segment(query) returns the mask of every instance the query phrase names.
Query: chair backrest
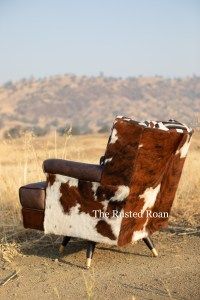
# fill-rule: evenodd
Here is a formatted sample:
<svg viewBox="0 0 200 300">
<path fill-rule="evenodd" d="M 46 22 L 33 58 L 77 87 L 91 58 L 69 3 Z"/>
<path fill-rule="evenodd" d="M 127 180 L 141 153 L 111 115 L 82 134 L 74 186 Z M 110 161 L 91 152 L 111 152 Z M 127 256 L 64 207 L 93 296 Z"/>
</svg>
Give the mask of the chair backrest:
<svg viewBox="0 0 200 300">
<path fill-rule="evenodd" d="M 139 218 L 123 218 L 118 242 L 119 246 L 138 239 L 138 237 L 144 237 L 158 229 L 165 226 L 169 215 L 161 218 L 152 218 L 147 216 L 147 210 L 157 213 L 165 212 L 169 213 L 174 199 L 184 162 L 190 142 L 193 131 L 185 125 L 173 120 L 167 122 L 153 121 L 138 122 L 130 118 L 124 117 L 117 117 L 114 122 L 106 149 L 104 161 L 104 169 L 101 180 L 102 185 L 121 185 L 128 186 L 130 190 L 129 196 L 127 197 L 123 212 L 143 212 L 143 217 Z"/>
</svg>

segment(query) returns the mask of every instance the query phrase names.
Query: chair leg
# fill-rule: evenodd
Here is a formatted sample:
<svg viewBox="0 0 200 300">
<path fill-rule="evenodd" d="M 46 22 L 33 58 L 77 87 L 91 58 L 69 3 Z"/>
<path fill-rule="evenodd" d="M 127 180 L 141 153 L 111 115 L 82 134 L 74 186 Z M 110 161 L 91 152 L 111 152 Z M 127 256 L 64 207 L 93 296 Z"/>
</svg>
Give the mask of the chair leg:
<svg viewBox="0 0 200 300">
<path fill-rule="evenodd" d="M 94 252 L 96 244 L 95 242 L 89 241 L 88 240 L 86 255 L 86 268 L 89 269 L 91 264 L 92 259 Z"/>
<path fill-rule="evenodd" d="M 67 236 L 66 235 L 63 239 L 62 243 L 59 249 L 59 252 L 62 253 L 63 253 L 65 248 L 69 241 L 70 241 L 71 237 Z"/>
<path fill-rule="evenodd" d="M 147 238 L 143 238 L 143 240 L 147 246 L 152 252 L 155 257 L 159 256 L 158 255 L 158 254 L 157 250 L 156 250 L 154 245 L 150 237 L 145 237 Z"/>
</svg>

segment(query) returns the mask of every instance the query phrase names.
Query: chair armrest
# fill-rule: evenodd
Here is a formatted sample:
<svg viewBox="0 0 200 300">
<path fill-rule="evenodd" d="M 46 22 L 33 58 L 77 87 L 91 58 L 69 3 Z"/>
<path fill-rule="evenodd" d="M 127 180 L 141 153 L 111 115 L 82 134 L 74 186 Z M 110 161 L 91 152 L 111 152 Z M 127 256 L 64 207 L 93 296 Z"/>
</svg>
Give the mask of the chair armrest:
<svg viewBox="0 0 200 300">
<path fill-rule="evenodd" d="M 100 182 L 103 169 L 103 166 L 99 165 L 71 161 L 60 159 L 48 159 L 43 162 L 43 169 L 45 173 L 58 174 L 67 176 L 79 179 L 80 180 L 90 181 L 95 182 Z"/>
</svg>

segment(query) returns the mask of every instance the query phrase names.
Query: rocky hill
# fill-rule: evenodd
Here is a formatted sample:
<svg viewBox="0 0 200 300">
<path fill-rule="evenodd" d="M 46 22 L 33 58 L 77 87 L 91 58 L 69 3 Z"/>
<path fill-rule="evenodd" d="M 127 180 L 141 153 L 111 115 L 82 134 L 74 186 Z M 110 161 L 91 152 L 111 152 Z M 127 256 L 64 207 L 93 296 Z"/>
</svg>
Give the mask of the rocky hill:
<svg viewBox="0 0 200 300">
<path fill-rule="evenodd" d="M 57 129 L 60 133 L 71 124 L 75 134 L 79 134 L 94 132 L 104 132 L 110 127 L 113 119 L 116 115 L 134 116 L 137 120 L 150 119 L 154 119 L 159 120 L 173 118 L 190 124 L 194 122 L 197 115 L 200 109 L 200 77 L 193 77 L 169 79 L 161 77 L 131 77 L 126 79 L 100 76 L 96 77 L 77 76 L 68 74 L 64 75 L 39 79 L 24 79 L 17 82 L 8 82 L 0 87 L 0 134 L 6 136 L 11 135 L 15 137 L 21 132 L 28 129 L 33 129 L 37 135 L 42 135 L 53 129 Z"/>
</svg>

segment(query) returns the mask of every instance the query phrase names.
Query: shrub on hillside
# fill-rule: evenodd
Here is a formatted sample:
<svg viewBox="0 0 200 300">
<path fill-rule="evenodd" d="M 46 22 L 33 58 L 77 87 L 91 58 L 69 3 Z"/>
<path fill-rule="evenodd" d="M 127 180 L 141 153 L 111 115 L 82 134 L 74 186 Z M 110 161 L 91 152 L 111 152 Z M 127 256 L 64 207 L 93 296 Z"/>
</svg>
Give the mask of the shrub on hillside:
<svg viewBox="0 0 200 300">
<path fill-rule="evenodd" d="M 8 139 L 11 138 L 18 138 L 24 135 L 26 131 L 27 132 L 32 132 L 34 135 L 39 136 L 45 136 L 49 131 L 47 127 L 41 127 L 37 126 L 33 127 L 23 127 L 19 125 L 16 126 L 11 128 L 10 128 L 4 132 L 4 138 Z"/>
<path fill-rule="evenodd" d="M 110 126 L 109 126 L 105 124 L 105 125 L 102 126 L 98 131 L 98 133 L 108 133 L 110 130 Z"/>
</svg>

